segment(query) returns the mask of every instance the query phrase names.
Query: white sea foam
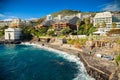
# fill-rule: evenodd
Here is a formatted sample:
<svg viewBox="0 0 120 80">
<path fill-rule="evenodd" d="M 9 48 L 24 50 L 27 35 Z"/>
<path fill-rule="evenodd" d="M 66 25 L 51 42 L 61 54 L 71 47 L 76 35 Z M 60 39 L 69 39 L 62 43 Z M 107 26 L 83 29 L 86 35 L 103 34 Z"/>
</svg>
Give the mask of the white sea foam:
<svg viewBox="0 0 120 80">
<path fill-rule="evenodd" d="M 87 73 L 85 68 L 83 64 L 80 60 L 79 58 L 74 55 L 69 54 L 66 52 L 65 52 L 58 50 L 48 47 L 42 46 L 37 44 L 26 42 L 27 43 L 23 43 L 21 44 L 27 45 L 31 45 L 39 48 L 42 49 L 49 51 L 55 52 L 56 53 L 60 56 L 66 59 L 71 62 L 75 62 L 78 66 L 78 69 L 79 71 L 76 77 L 77 78 L 72 79 L 75 80 L 96 80 L 94 78 L 90 77 Z"/>
</svg>

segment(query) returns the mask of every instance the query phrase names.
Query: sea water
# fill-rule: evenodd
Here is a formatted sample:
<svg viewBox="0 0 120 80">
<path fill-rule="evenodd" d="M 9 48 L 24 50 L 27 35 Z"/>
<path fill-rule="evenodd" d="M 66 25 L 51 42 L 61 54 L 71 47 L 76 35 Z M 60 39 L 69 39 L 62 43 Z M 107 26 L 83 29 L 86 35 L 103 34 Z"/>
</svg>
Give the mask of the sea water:
<svg viewBox="0 0 120 80">
<path fill-rule="evenodd" d="M 0 80 L 93 80 L 93 78 L 92 78 L 87 74 L 85 69 L 82 63 L 83 62 L 80 62 L 78 58 L 73 55 L 70 55 L 64 52 L 56 50 L 49 48 L 44 48 L 40 46 L 30 45 L 14 45 L 8 44 L 10 45 L 0 45 Z"/>
</svg>

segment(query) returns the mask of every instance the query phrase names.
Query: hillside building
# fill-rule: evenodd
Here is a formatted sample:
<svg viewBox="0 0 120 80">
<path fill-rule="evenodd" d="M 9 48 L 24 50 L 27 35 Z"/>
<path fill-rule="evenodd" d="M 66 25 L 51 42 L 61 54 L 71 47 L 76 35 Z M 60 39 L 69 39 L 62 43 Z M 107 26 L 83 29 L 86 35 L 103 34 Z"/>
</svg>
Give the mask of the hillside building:
<svg viewBox="0 0 120 80">
<path fill-rule="evenodd" d="M 17 27 L 21 25 L 21 19 L 17 18 L 18 19 L 12 19 L 12 21 L 10 25 L 10 27 Z"/>
<path fill-rule="evenodd" d="M 53 19 L 52 15 L 47 15 L 46 20 L 48 21 L 49 20 L 53 20 Z"/>
<path fill-rule="evenodd" d="M 0 22 L 0 27 L 2 27 L 9 26 L 12 21 L 11 20 L 7 21 L 3 21 L 5 20 L 1 21 Z"/>
<path fill-rule="evenodd" d="M 20 40 L 21 34 L 21 29 L 19 28 L 7 28 L 9 29 L 5 29 L 5 40 L 11 40 L 15 41 L 16 40 Z"/>
<path fill-rule="evenodd" d="M 105 22 L 106 24 L 106 28 L 111 28 L 112 26 L 113 21 L 114 22 L 118 25 L 115 26 L 118 28 L 120 28 L 120 14 L 114 14 L 113 12 L 113 14 L 110 12 L 103 12 L 99 13 L 96 13 L 95 17 L 94 18 L 94 26 L 96 26 L 96 24 L 99 24 L 101 28 L 102 26 L 102 22 Z"/>
</svg>

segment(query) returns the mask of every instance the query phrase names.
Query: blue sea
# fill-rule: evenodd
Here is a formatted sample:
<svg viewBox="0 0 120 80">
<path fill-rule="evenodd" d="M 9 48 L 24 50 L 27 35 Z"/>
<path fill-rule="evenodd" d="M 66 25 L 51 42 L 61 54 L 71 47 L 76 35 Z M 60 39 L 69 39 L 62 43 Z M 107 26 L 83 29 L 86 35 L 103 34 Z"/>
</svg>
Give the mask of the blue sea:
<svg viewBox="0 0 120 80">
<path fill-rule="evenodd" d="M 85 69 L 83 65 L 79 60 L 78 58 L 72 55 L 70 55 L 66 53 L 52 49 L 42 48 L 36 46 L 28 45 L 24 45 L 20 44 L 20 45 L 9 44 L 7 45 L 0 45 L 0 80 L 95 80 L 92 78 L 87 74 Z"/>
</svg>

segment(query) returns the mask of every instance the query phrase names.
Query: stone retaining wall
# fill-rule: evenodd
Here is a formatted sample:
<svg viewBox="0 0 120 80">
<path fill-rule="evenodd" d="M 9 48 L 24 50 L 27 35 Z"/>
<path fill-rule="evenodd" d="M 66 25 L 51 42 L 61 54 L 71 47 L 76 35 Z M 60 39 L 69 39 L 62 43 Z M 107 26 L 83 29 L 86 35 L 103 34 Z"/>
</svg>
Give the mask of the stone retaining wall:
<svg viewBox="0 0 120 80">
<path fill-rule="evenodd" d="M 84 58 L 82 55 L 82 53 L 79 53 L 78 56 L 83 63 L 86 69 L 88 74 L 97 80 L 118 80 L 118 77 L 116 76 L 117 74 L 116 73 L 114 74 L 115 73 L 108 74 L 103 71 L 100 70 L 94 67 L 89 64 L 88 63 Z M 92 64 L 92 63 L 91 62 L 91 64 Z"/>
</svg>

